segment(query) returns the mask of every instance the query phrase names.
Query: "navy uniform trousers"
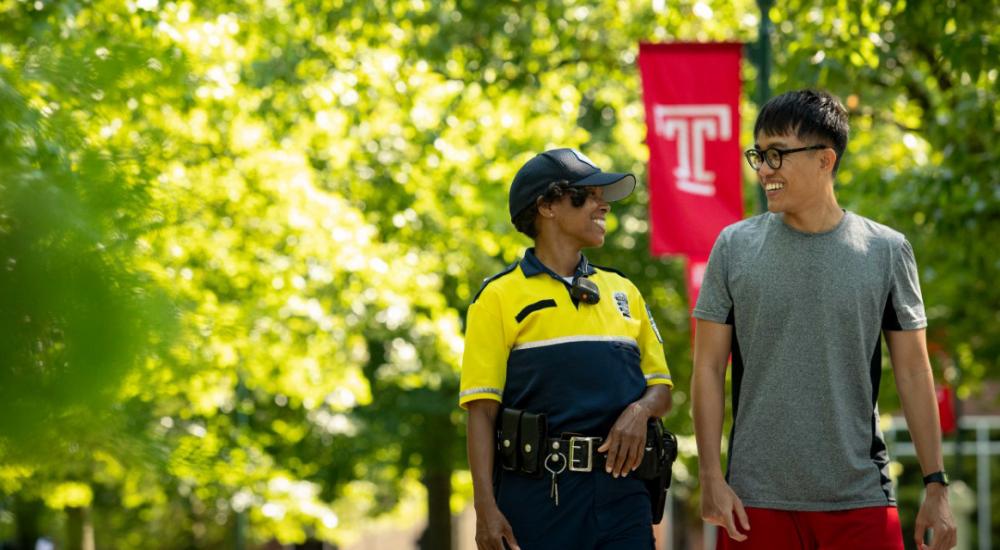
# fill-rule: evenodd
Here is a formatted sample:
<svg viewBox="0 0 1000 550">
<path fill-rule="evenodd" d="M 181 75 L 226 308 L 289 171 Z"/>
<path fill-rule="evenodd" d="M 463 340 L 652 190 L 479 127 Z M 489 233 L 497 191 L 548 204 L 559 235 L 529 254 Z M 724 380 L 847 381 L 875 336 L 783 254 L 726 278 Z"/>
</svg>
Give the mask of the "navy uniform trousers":
<svg viewBox="0 0 1000 550">
<path fill-rule="evenodd" d="M 643 482 L 630 476 L 615 478 L 600 468 L 592 472 L 576 472 L 564 471 L 557 476 L 559 505 L 550 497 L 551 475 L 547 470 L 541 479 L 533 479 L 506 471 L 502 472 L 496 495 L 498 506 L 511 524 L 516 539 L 522 550 L 651 550 L 654 546 L 652 535 L 651 507 L 648 492 Z"/>
</svg>

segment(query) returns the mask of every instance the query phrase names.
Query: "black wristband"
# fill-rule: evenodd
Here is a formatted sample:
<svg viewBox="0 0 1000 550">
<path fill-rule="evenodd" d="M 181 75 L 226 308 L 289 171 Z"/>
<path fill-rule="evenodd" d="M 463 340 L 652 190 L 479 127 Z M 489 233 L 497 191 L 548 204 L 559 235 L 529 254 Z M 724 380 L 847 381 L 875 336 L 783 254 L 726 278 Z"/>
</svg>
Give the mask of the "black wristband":
<svg viewBox="0 0 1000 550">
<path fill-rule="evenodd" d="M 927 475 L 923 477 L 923 482 L 925 486 L 931 483 L 939 483 L 945 486 L 949 486 L 949 479 L 947 475 L 944 471 L 938 471 Z"/>
</svg>

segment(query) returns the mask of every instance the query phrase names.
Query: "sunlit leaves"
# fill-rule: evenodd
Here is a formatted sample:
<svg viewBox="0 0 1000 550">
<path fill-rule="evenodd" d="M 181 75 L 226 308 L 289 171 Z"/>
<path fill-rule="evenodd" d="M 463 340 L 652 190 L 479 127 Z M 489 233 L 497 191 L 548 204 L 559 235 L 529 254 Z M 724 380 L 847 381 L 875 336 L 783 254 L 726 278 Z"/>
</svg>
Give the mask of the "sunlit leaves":
<svg viewBox="0 0 1000 550">
<path fill-rule="evenodd" d="M 755 2 L 663 1 L 551 2 L 136 1 L 101 0 L 87 3 L 0 3 L 0 252 L 0 293 L 5 313 L 0 345 L 19 369 L 2 370 L 0 407 L 35 411 L 1 427 L 62 442 L 52 457 L 72 456 L 73 469 L 57 467 L 33 447 L 15 447 L 35 462 L 0 468 L 0 487 L 5 493 L 85 482 L 110 520 L 106 536 L 126 546 L 215 547 L 229 542 L 237 513 L 245 514 L 253 540 L 299 541 L 310 535 L 347 543 L 373 514 L 396 520 L 424 513 L 411 499 L 421 470 L 464 468 L 456 390 L 465 309 L 482 280 L 516 258 L 529 241 L 511 228 L 505 194 L 515 170 L 536 152 L 555 146 L 580 146 L 603 167 L 645 175 L 645 122 L 635 61 L 639 41 L 700 40 L 754 41 L 758 16 Z M 906 231 L 916 247 L 935 338 L 945 343 L 972 382 L 985 376 L 996 352 L 995 311 L 968 304 L 967 295 L 989 297 L 998 267 L 989 244 L 996 241 L 996 129 L 997 37 L 981 1 L 939 5 L 869 0 L 853 6 L 834 0 L 774 7 L 774 89 L 826 86 L 846 99 L 855 128 L 838 187 L 843 204 Z M 607 246 L 589 253 L 595 262 L 620 268 L 639 285 L 661 327 L 677 387 L 671 428 L 690 434 L 686 404 L 690 335 L 682 266 L 676 260 L 649 258 L 646 190 L 642 184 L 631 198 L 614 205 Z M 87 340 L 88 376 L 51 369 L 79 348 Z M 53 410 L 85 413 L 32 433 Z M 756 70 L 745 63 L 746 92 L 751 98 Z M 748 125 L 756 109 L 746 100 L 740 110 Z M 675 487 L 685 492 L 693 462 Z"/>
</svg>

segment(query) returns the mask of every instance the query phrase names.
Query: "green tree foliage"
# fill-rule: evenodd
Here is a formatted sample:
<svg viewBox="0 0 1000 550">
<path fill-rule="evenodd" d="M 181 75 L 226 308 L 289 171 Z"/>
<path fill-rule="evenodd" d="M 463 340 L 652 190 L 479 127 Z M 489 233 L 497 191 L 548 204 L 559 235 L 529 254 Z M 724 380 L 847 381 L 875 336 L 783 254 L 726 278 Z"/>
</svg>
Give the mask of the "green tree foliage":
<svg viewBox="0 0 1000 550">
<path fill-rule="evenodd" d="M 37 42 L 32 35 L 30 21 L 4 18 L 4 36 L 16 37 L 25 45 L 19 50 L 4 42 L 0 56 L 0 194 L 0 256 L 5 264 L 0 277 L 0 355 L 4 361 L 0 374 L 0 454 L 8 461 L 29 461 L 57 473 L 54 478 L 77 475 L 76 469 L 62 464 L 80 458 L 81 448 L 117 434 L 124 422 L 114 395 L 123 377 L 171 334 L 172 324 L 161 288 L 136 266 L 136 249 L 130 237 L 152 222 L 145 204 L 150 192 L 151 172 L 139 161 L 139 150 L 114 137 L 118 129 L 98 115 L 106 95 L 116 98 L 116 91 L 104 92 L 103 83 L 137 78 L 134 60 L 144 54 L 140 47 L 126 48 L 113 57 L 107 50 L 79 51 L 80 44 Z M 13 484 L 32 469 L 5 470 Z"/>
<path fill-rule="evenodd" d="M 639 41 L 756 39 L 755 2 L 634 1 L 566 2 L 371 1 L 0 1 L 0 418 L 0 502 L 15 511 L 20 533 L 66 527 L 70 543 L 90 520 L 100 547 L 219 547 L 233 543 L 242 524 L 251 541 L 299 542 L 311 537 L 348 543 L 374 516 L 399 521 L 430 515 L 425 548 L 445 547 L 448 517 L 470 495 L 463 445 L 464 417 L 456 406 L 464 313 L 481 280 L 517 258 L 528 242 L 509 225 L 505 194 L 515 169 L 541 149 L 578 146 L 601 165 L 645 177 L 645 128 L 636 59 Z M 775 91 L 813 85 L 827 87 L 845 98 L 853 113 L 854 137 L 839 178 L 844 205 L 906 231 L 918 252 L 935 341 L 959 362 L 969 392 L 996 366 L 996 259 L 988 249 L 997 232 L 996 66 L 998 38 L 988 3 L 825 2 L 788 4 L 772 10 Z M 697 490 L 687 398 L 690 370 L 688 307 L 680 261 L 648 256 L 647 195 L 642 185 L 634 197 L 613 206 L 608 243 L 591 259 L 621 269 L 639 285 L 660 325 L 677 388 L 669 426 L 680 435 L 688 458 L 676 467 L 676 493 L 695 511 Z M 752 97 L 754 67 L 745 63 L 746 97 Z M 748 101 L 742 109 L 746 128 L 756 113 Z M 0 513 L 0 537 L 15 527 Z M 422 493 L 428 501 L 414 509 L 411 496 Z M 756 194 L 747 172 L 748 205 Z"/>
</svg>

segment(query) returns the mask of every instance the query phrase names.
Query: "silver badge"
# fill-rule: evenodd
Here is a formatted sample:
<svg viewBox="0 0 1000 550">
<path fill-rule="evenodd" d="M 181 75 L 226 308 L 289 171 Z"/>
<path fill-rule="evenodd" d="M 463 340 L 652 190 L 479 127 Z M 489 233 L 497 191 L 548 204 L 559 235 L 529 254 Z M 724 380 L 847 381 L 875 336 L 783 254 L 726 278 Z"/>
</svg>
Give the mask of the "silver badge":
<svg viewBox="0 0 1000 550">
<path fill-rule="evenodd" d="M 617 306 L 622 315 L 627 318 L 631 318 L 629 306 L 627 296 L 624 292 L 614 292 L 613 296 Z"/>
</svg>

